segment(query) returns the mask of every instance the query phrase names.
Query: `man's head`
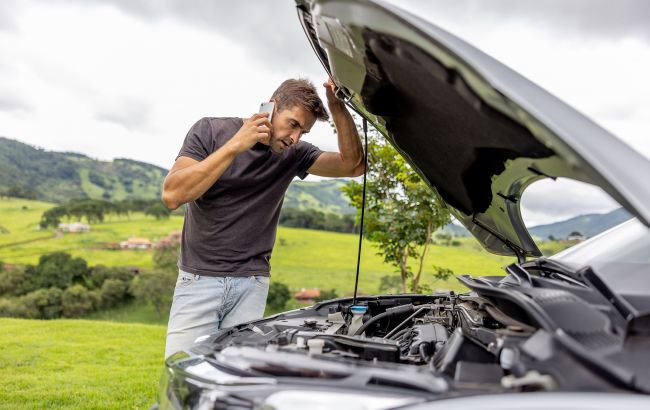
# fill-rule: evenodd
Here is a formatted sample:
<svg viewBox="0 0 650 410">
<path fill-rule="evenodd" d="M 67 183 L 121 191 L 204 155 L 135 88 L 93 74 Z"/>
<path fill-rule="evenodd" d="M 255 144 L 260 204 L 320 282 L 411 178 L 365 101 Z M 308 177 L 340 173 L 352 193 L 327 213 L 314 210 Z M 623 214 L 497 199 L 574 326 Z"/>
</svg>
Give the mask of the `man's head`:
<svg viewBox="0 0 650 410">
<path fill-rule="evenodd" d="M 309 132 L 316 120 L 325 121 L 329 119 L 329 115 L 325 109 L 322 101 L 318 95 L 314 86 L 310 81 L 303 79 L 290 79 L 283 82 L 274 92 L 271 99 L 275 102 L 275 110 L 272 120 L 272 133 L 269 145 L 273 151 L 279 152 L 294 144 L 298 143 L 302 135 Z"/>
</svg>

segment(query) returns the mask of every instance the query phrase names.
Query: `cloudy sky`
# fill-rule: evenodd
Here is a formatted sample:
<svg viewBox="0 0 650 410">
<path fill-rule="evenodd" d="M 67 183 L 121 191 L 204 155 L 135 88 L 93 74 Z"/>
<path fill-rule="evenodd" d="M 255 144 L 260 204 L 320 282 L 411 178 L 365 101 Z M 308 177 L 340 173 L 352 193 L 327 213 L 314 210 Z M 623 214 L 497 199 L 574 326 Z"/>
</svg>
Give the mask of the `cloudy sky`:
<svg viewBox="0 0 650 410">
<path fill-rule="evenodd" d="M 0 135 L 50 150 L 79 152 L 105 161 L 122 156 L 170 168 L 188 128 L 202 116 L 250 116 L 282 80 L 291 77 L 308 77 L 320 86 L 325 78 L 323 71 L 303 37 L 292 1 L 124 0 L 3 0 L 0 4 Z M 511 0 L 391 1 L 441 26 L 487 52 L 579 109 L 643 154 L 650 158 L 650 41 L 650 1 L 571 0 L 519 1 Z M 586 212 L 605 212 L 618 206 L 595 189 L 576 184 L 539 183 L 524 198 L 524 214 L 529 224 L 543 223 Z M 327 124 L 315 127 L 307 139 L 325 149 L 337 149 Z"/>
</svg>

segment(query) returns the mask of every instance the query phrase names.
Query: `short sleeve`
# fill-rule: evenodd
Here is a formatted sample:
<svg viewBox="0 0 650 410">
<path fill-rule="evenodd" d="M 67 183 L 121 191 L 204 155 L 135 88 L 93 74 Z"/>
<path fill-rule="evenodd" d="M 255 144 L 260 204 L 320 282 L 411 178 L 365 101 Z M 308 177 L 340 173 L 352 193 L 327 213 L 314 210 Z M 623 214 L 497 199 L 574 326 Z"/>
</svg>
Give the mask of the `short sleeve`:
<svg viewBox="0 0 650 410">
<path fill-rule="evenodd" d="M 311 167 L 316 160 L 323 152 L 317 147 L 305 141 L 300 141 L 296 146 L 296 157 L 298 165 L 297 170 L 297 175 L 300 179 L 304 179 L 308 174 L 307 170 Z"/>
<path fill-rule="evenodd" d="M 181 156 L 186 156 L 194 159 L 198 161 L 202 161 L 213 152 L 213 131 L 210 122 L 208 118 L 202 118 L 193 125 L 187 134 L 180 150 L 176 158 L 177 159 Z"/>
</svg>

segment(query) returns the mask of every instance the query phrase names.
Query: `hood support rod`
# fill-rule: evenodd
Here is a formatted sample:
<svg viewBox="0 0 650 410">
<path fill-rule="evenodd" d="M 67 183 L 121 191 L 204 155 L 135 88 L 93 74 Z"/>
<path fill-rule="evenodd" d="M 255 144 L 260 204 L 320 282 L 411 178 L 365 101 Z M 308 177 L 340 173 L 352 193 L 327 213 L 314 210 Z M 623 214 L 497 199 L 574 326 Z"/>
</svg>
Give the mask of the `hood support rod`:
<svg viewBox="0 0 650 410">
<path fill-rule="evenodd" d="M 355 283 L 353 299 L 352 304 L 355 305 L 356 303 L 358 287 L 362 241 L 363 235 L 364 217 L 366 194 L 366 190 L 368 166 L 368 150 L 367 121 L 365 117 L 363 117 L 363 122 L 364 142 L 365 146 L 364 153 L 364 171 L 363 178 L 362 201 L 361 215 L 360 222 L 359 237 L 357 261 Z"/>
</svg>

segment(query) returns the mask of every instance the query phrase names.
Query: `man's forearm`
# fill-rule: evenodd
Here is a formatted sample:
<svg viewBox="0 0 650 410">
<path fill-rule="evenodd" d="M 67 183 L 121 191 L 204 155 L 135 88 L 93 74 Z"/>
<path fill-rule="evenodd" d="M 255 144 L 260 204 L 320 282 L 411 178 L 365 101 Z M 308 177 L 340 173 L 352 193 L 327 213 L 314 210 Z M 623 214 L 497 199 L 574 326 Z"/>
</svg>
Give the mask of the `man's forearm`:
<svg viewBox="0 0 650 410">
<path fill-rule="evenodd" d="M 346 167 L 352 171 L 357 175 L 363 173 L 364 169 L 363 152 L 362 144 L 358 134 L 356 126 L 352 117 L 343 103 L 338 101 L 328 103 L 337 132 L 339 151 L 342 160 Z"/>
<path fill-rule="evenodd" d="M 228 144 L 226 144 L 203 160 L 187 167 L 171 172 L 165 179 L 163 186 L 163 198 L 167 206 L 173 209 L 177 208 L 183 204 L 190 202 L 198 198 L 202 195 L 222 176 L 225 171 L 231 164 L 237 154 Z"/>
</svg>

